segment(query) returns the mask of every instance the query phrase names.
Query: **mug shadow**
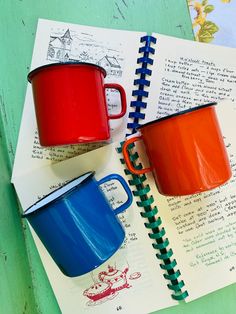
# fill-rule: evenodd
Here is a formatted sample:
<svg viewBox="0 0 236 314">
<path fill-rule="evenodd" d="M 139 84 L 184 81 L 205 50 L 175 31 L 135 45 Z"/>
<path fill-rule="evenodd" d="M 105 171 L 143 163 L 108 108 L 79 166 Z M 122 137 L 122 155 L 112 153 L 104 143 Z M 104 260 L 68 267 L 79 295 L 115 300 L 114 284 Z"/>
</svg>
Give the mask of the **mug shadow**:
<svg viewBox="0 0 236 314">
<path fill-rule="evenodd" d="M 70 159 L 65 160 L 62 167 L 60 163 L 56 163 L 51 165 L 51 170 L 55 176 L 59 179 L 63 180 L 70 180 L 75 178 L 87 172 L 92 171 L 99 172 L 106 168 L 106 164 L 112 155 L 112 151 L 113 147 L 109 145 L 102 147 L 103 148 L 93 150 L 92 154 L 87 153 Z"/>
</svg>

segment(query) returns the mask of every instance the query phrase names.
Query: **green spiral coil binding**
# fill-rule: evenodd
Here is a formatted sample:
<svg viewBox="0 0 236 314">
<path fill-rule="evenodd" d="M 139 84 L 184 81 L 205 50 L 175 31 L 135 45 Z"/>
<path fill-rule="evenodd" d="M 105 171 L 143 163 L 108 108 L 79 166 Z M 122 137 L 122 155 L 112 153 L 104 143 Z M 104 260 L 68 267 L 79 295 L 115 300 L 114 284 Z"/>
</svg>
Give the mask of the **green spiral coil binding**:
<svg viewBox="0 0 236 314">
<path fill-rule="evenodd" d="M 184 285 L 184 281 L 180 279 L 181 274 L 179 270 L 175 270 L 177 263 L 175 259 L 173 259 L 173 253 L 172 249 L 169 249 L 169 242 L 168 238 L 165 238 L 165 230 L 162 226 L 162 222 L 160 217 L 155 217 L 158 213 L 157 207 L 152 205 L 154 202 L 153 196 L 148 196 L 147 192 L 150 192 L 150 188 L 148 184 L 145 184 L 146 178 L 145 174 L 139 175 L 132 174 L 129 170 L 125 169 L 125 174 L 130 176 L 133 178 L 128 181 L 131 186 L 135 186 L 137 190 L 133 191 L 133 195 L 139 197 L 140 200 L 136 202 L 137 206 L 143 209 L 140 215 L 148 221 L 144 223 L 146 228 L 150 230 L 149 237 L 156 241 L 152 245 L 155 250 L 157 250 L 156 257 L 161 261 L 160 266 L 166 273 L 162 276 L 171 283 L 167 284 L 168 288 L 174 292 L 171 294 L 172 298 L 178 301 L 184 300 L 188 296 L 188 292 L 185 289 L 183 292 Z M 141 169 L 142 165 L 140 164 L 136 165 L 139 157 L 138 152 L 132 153 L 132 149 L 135 144 L 131 144 L 128 150 L 130 158 L 133 164 L 136 169 Z M 123 142 L 117 150 L 118 153 L 122 153 L 122 148 Z M 124 164 L 125 163 L 123 158 L 120 158 L 121 163 Z"/>
</svg>

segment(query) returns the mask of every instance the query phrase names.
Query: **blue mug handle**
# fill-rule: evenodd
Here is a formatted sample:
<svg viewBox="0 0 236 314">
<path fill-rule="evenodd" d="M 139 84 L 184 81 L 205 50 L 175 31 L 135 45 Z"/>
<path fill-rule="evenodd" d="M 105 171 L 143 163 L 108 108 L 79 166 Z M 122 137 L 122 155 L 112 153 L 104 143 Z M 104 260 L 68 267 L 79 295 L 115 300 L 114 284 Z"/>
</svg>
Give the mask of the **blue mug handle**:
<svg viewBox="0 0 236 314">
<path fill-rule="evenodd" d="M 128 198 L 125 203 L 118 207 L 119 208 L 114 209 L 114 213 L 115 215 L 119 214 L 127 209 L 132 203 L 133 198 L 132 193 L 128 185 L 124 179 L 123 178 L 123 177 L 117 174 L 110 174 L 106 176 L 105 177 L 98 181 L 98 185 L 100 185 L 108 181 L 115 180 L 119 181 L 124 189 L 126 193 Z"/>
</svg>

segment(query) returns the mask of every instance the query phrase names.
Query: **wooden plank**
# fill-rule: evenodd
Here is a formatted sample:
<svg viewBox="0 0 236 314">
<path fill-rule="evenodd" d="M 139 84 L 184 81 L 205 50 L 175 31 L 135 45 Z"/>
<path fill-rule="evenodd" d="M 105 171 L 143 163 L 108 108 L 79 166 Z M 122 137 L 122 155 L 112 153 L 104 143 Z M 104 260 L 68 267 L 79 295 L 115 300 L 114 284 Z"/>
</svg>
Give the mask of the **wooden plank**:
<svg viewBox="0 0 236 314">
<path fill-rule="evenodd" d="M 0 167 L 1 171 L 0 188 L 0 198 L 1 202 L 0 215 L 0 270 L 0 313 L 34 313 L 36 306 L 32 286 L 32 281 L 29 270 L 29 265 L 25 244 L 23 231 L 17 208 L 17 204 L 13 188 L 9 182 L 10 173 L 5 159 L 6 155 L 3 138 L 1 135 L 0 142 Z"/>
<path fill-rule="evenodd" d="M 192 33 L 191 26 L 185 1 L 183 0 L 178 1 L 170 0 L 165 1 L 145 0 L 132 1 L 124 0 L 95 0 L 82 0 L 84 1 L 71 0 L 68 5 L 66 2 L 56 0 L 48 1 L 44 0 L 38 1 L 32 1 L 30 0 L 18 1 L 11 0 L 3 2 L 2 6 L 0 23 L 1 31 L 1 41 L 4 48 L 1 52 L 0 65 L 4 74 L 0 93 L 1 97 L 1 109 L 6 112 L 4 123 L 4 128 L 7 135 L 7 145 L 11 166 L 14 159 L 14 153 L 16 148 L 17 138 L 24 100 L 26 88 L 26 78 L 30 65 L 37 22 L 38 17 L 82 24 L 121 29 L 145 31 L 150 32 L 154 31 L 185 38 L 192 38 Z"/>
</svg>

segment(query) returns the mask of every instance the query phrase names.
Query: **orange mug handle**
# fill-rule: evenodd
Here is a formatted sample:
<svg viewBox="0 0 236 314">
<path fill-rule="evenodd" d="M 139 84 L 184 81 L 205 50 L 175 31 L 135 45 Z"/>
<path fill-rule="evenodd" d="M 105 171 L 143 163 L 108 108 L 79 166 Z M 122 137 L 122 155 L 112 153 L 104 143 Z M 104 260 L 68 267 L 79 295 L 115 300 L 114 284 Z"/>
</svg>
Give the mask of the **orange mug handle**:
<svg viewBox="0 0 236 314">
<path fill-rule="evenodd" d="M 129 157 L 128 148 L 128 146 L 141 138 L 141 134 L 140 136 L 133 137 L 129 139 L 126 141 L 125 142 L 122 148 L 122 152 L 124 157 L 125 162 L 129 171 L 137 175 L 143 174 L 151 171 L 151 168 L 135 169 Z"/>
</svg>

